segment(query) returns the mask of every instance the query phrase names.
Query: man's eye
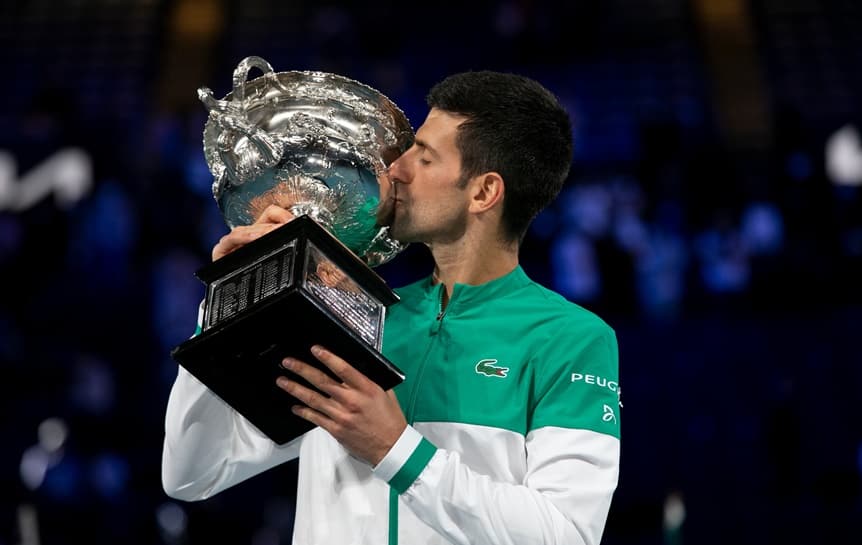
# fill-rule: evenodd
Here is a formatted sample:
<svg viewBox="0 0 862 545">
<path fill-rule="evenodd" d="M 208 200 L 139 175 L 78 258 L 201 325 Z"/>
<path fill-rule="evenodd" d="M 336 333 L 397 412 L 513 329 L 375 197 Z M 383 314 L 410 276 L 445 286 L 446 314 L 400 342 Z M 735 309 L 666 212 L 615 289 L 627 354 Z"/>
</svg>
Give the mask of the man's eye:
<svg viewBox="0 0 862 545">
<path fill-rule="evenodd" d="M 426 165 L 430 164 L 431 161 L 427 159 L 423 158 L 420 157 L 419 161 L 421 165 Z"/>
</svg>

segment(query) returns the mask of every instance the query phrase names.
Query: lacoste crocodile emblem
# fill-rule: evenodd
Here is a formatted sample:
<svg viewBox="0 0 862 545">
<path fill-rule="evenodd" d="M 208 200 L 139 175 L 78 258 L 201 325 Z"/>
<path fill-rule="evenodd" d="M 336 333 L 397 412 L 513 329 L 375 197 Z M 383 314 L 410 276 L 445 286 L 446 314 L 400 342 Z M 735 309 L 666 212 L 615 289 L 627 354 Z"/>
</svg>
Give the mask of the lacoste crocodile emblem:
<svg viewBox="0 0 862 545">
<path fill-rule="evenodd" d="M 482 359 L 476 364 L 475 371 L 479 374 L 489 376 L 505 378 L 509 369 L 506 367 L 498 367 L 494 364 L 499 360 L 495 359 Z"/>
</svg>

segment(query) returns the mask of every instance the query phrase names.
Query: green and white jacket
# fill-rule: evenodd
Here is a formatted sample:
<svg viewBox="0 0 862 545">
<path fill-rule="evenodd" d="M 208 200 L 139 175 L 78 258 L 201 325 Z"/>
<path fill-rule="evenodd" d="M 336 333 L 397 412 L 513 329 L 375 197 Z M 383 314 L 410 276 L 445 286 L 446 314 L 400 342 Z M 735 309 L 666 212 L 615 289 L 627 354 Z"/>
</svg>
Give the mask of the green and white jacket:
<svg viewBox="0 0 862 545">
<path fill-rule="evenodd" d="M 167 407 L 162 481 L 167 494 L 182 500 L 201 500 L 299 455 L 297 506 L 293 541 L 294 545 L 365 544 L 599 544 L 618 477 L 620 427 L 617 346 L 613 330 L 593 314 L 533 282 L 519 266 L 509 274 L 480 286 L 456 284 L 445 312 L 441 312 L 442 285 L 434 285 L 429 278 L 398 290 L 402 301 L 390 308 L 384 331 L 384 354 L 405 372 L 407 379 L 395 389 L 409 426 L 384 459 L 373 468 L 349 455 L 327 432 L 318 428 L 285 445 L 277 446 L 181 367 Z"/>
</svg>

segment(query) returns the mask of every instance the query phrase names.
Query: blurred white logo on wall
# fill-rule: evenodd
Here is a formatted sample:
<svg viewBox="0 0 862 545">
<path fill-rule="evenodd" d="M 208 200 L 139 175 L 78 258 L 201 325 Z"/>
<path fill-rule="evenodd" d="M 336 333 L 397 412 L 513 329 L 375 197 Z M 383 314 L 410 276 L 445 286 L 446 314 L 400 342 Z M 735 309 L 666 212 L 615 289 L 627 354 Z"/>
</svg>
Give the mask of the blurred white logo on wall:
<svg viewBox="0 0 862 545">
<path fill-rule="evenodd" d="M 837 185 L 850 186 L 862 186 L 862 146 L 858 130 L 852 125 L 845 125 L 829 137 L 826 143 L 826 170 L 831 181 Z"/>
<path fill-rule="evenodd" d="M 68 148 L 59 151 L 49 157 L 18 179 L 17 162 L 12 154 L 4 150 L 0 150 L 0 210 L 22 211 L 30 208 L 53 193 L 57 205 L 62 208 L 68 208 L 83 198 L 91 190 L 93 183 L 93 173 L 91 157 L 84 150 L 77 148 Z"/>
</svg>

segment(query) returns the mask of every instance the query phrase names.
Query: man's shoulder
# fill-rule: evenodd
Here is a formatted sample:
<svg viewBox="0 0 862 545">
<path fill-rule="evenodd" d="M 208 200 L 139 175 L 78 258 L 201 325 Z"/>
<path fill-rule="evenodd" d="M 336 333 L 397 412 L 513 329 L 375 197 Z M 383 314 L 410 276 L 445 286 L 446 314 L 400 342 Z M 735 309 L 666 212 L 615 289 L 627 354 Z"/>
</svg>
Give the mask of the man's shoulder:
<svg viewBox="0 0 862 545">
<path fill-rule="evenodd" d="M 393 289 L 399 299 L 396 303 L 387 308 L 387 323 L 398 322 L 402 322 L 408 317 L 421 315 L 425 313 L 427 305 L 427 298 L 430 296 L 429 291 L 429 276 Z M 403 325 L 408 325 L 405 321 Z"/>
<path fill-rule="evenodd" d="M 518 293 L 509 294 L 513 299 L 528 312 L 543 315 L 549 323 L 561 328 L 572 328 L 582 331 L 589 331 L 597 334 L 608 333 L 613 333 L 612 327 L 594 312 L 566 298 L 560 294 L 530 279 Z"/>
<path fill-rule="evenodd" d="M 414 281 L 400 287 L 394 288 L 394 291 L 403 299 L 409 299 L 423 293 L 427 290 L 428 280 L 427 276 Z"/>
<path fill-rule="evenodd" d="M 392 306 L 393 309 L 397 309 L 397 312 L 413 310 L 414 312 L 422 307 L 422 303 L 428 295 L 429 283 L 429 277 L 425 277 L 400 287 L 394 288 L 394 292 L 398 295 L 399 299 L 398 303 Z"/>
</svg>

